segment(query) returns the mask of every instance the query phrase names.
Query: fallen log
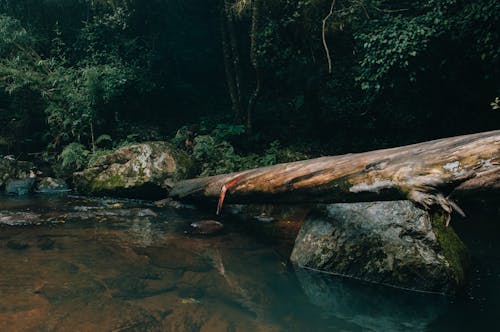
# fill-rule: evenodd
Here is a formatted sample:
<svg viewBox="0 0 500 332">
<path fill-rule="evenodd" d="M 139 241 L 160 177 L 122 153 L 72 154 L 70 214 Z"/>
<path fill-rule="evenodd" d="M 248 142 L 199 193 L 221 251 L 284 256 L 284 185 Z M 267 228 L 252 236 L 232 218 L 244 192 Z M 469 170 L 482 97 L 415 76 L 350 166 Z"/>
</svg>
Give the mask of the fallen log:
<svg viewBox="0 0 500 332">
<path fill-rule="evenodd" d="M 278 203 L 334 203 L 408 199 L 429 210 L 435 208 L 442 210 L 449 216 L 453 210 L 463 214 L 459 207 L 447 196 L 455 190 L 463 192 L 491 188 L 499 188 L 500 160 L 500 130 L 442 139 L 400 147 L 369 152 L 327 157 L 282 164 L 234 173 L 182 181 L 175 184 L 170 194 L 173 199 L 193 201 L 219 201 L 217 212 L 220 212 L 225 199 L 232 203 L 253 203 L 257 202 Z"/>
</svg>

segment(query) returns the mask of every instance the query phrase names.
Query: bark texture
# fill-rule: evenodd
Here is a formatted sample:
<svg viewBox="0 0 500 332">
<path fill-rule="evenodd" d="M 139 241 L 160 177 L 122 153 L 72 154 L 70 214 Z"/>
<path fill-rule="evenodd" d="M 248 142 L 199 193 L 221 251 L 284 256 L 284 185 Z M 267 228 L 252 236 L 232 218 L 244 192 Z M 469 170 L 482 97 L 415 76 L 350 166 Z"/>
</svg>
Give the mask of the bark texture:
<svg viewBox="0 0 500 332">
<path fill-rule="evenodd" d="M 319 203 L 352 202 L 408 199 L 428 209 L 436 207 L 450 215 L 453 209 L 462 212 L 447 196 L 454 190 L 458 192 L 468 192 L 488 188 L 497 189 L 500 171 L 500 130 L 493 131 L 442 139 L 406 146 L 362 153 L 320 158 L 278 165 L 211 177 L 181 181 L 176 184 L 170 194 L 175 199 L 196 201 L 219 200 L 219 210 L 225 200 L 232 203 L 266 202 L 273 203 Z"/>
</svg>

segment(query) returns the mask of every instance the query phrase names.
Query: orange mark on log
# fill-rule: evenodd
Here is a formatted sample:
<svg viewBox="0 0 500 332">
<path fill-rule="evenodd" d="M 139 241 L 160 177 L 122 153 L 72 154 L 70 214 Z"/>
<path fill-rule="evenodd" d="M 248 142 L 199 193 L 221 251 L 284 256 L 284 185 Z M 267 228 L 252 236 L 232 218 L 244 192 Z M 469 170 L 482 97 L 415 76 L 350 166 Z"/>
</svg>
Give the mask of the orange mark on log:
<svg viewBox="0 0 500 332">
<path fill-rule="evenodd" d="M 244 175 L 245 174 L 241 174 L 222 186 L 220 193 L 219 198 L 216 214 L 216 215 L 220 215 L 220 214 L 224 201 L 227 190 L 235 186 Z"/>
</svg>

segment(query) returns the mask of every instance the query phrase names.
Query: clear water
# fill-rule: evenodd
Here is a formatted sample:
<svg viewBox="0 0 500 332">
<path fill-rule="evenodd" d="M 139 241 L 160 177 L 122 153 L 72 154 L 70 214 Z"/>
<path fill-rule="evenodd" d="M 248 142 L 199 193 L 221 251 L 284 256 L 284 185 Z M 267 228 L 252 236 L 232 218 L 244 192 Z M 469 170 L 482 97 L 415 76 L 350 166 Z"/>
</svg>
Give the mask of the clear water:
<svg viewBox="0 0 500 332">
<path fill-rule="evenodd" d="M 474 268 L 470 284 L 464 294 L 452 299 L 439 296 L 407 292 L 294 269 L 287 261 L 299 225 L 293 221 L 270 224 L 245 223 L 227 218 L 224 222 L 227 229 L 220 235 L 206 238 L 189 236 L 184 231 L 191 222 L 212 217 L 193 211 L 180 211 L 169 208 L 158 208 L 144 202 L 89 199 L 74 197 L 15 199 L 4 197 L 0 199 L 0 316 L 0 331 L 462 331 L 495 329 L 500 306 L 500 246 L 498 242 L 500 223 L 485 216 L 458 223 L 459 231 L 473 252 Z M 31 225 L 19 226 L 20 220 L 27 220 Z"/>
</svg>

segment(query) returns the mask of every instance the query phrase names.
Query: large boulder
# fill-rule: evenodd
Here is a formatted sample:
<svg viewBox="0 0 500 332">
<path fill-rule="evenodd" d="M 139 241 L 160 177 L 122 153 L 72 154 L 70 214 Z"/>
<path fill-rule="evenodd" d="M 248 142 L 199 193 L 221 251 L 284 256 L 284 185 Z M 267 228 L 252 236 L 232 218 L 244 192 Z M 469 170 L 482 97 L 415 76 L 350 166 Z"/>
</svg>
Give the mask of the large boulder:
<svg viewBox="0 0 500 332">
<path fill-rule="evenodd" d="M 137 144 L 121 148 L 102 157 L 96 162 L 82 172 L 74 173 L 73 177 L 75 189 L 82 193 L 94 195 L 110 195 L 137 198 L 157 199 L 165 196 L 176 181 L 193 176 L 194 165 L 188 155 L 172 147 L 169 143 L 158 141 Z"/>
<path fill-rule="evenodd" d="M 299 266 L 330 273 L 408 289 L 441 293 L 453 293 L 464 284 L 469 257 L 466 248 L 451 227 L 445 227 L 445 219 L 437 214 L 431 215 L 408 201 L 380 202 L 326 205 L 315 208 L 307 217 L 298 235 L 290 260 Z"/>
</svg>

